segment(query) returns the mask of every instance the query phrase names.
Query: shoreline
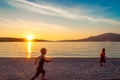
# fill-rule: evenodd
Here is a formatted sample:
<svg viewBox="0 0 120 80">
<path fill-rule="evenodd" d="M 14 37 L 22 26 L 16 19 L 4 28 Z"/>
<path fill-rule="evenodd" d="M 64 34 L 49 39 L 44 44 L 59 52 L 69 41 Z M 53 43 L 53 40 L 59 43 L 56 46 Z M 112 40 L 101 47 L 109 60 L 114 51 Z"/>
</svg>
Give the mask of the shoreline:
<svg viewBox="0 0 120 80">
<path fill-rule="evenodd" d="M 56 59 L 99 59 L 99 57 L 51 57 L 49 58 Z M 25 57 L 27 58 L 21 57 L 0 57 L 0 59 L 35 59 L 36 57 L 29 58 Z M 105 58 L 108 59 L 120 59 L 120 58 L 114 58 L 108 57 L 110 58 Z M 46 55 L 46 57 L 47 57 L 47 56 Z"/>
</svg>

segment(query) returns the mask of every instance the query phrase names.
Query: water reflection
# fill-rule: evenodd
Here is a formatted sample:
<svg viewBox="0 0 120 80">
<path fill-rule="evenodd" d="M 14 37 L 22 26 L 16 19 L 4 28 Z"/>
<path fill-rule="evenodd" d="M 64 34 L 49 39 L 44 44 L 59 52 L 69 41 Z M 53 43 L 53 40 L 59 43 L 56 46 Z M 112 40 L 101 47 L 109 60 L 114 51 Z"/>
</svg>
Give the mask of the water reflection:
<svg viewBox="0 0 120 80">
<path fill-rule="evenodd" d="M 32 42 L 30 40 L 28 43 L 28 51 L 27 58 L 31 58 L 31 50 Z"/>
</svg>

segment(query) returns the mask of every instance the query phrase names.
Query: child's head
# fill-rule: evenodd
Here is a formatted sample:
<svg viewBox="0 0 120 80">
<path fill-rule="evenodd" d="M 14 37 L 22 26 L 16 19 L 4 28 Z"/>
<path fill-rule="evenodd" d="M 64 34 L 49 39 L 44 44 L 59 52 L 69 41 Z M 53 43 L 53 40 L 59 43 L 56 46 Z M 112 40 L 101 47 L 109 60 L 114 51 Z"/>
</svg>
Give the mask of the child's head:
<svg viewBox="0 0 120 80">
<path fill-rule="evenodd" d="M 102 52 L 105 52 L 105 48 L 102 48 Z"/>
<path fill-rule="evenodd" d="M 42 55 L 45 55 L 47 50 L 46 48 L 42 48 L 40 51 Z"/>
</svg>

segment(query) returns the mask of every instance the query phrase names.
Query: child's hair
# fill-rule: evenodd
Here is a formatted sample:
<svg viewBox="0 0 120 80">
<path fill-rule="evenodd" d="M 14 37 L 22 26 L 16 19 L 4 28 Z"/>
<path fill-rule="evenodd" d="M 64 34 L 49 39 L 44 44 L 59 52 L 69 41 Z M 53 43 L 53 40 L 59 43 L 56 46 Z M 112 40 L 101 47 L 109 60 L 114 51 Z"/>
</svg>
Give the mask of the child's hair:
<svg viewBox="0 0 120 80">
<path fill-rule="evenodd" d="M 41 48 L 40 52 L 43 54 L 46 54 L 44 53 L 48 50 L 45 48 Z"/>
<path fill-rule="evenodd" d="M 102 52 L 105 52 L 105 48 L 102 48 Z"/>
</svg>

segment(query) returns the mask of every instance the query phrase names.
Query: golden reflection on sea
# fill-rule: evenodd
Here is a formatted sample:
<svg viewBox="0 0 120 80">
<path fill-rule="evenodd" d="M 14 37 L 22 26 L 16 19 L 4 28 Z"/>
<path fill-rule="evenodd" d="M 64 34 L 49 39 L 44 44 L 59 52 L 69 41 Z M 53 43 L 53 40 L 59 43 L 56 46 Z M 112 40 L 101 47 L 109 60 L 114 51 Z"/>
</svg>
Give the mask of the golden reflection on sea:
<svg viewBox="0 0 120 80">
<path fill-rule="evenodd" d="M 30 40 L 28 43 L 28 51 L 27 58 L 31 58 L 31 50 L 32 42 Z"/>
</svg>

